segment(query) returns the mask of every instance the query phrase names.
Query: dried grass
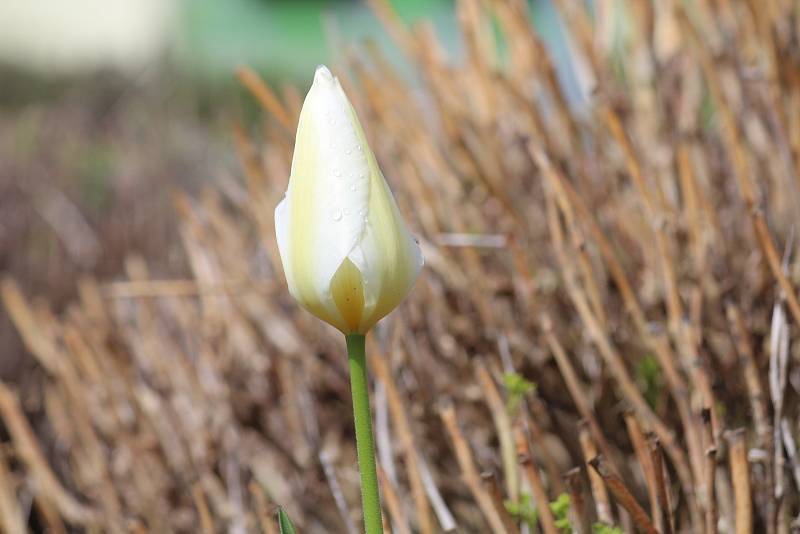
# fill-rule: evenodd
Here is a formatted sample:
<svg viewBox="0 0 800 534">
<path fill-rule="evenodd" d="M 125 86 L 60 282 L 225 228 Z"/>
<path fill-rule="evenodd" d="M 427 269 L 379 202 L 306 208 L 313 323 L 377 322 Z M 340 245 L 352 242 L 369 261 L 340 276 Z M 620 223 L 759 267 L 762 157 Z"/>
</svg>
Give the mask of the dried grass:
<svg viewBox="0 0 800 534">
<path fill-rule="evenodd" d="M 379 455 L 387 523 L 397 532 L 527 532 L 504 508 L 502 500 L 532 493 L 544 532 L 555 532 L 554 517 L 543 503 L 569 491 L 573 530 L 583 533 L 600 520 L 650 532 L 787 532 L 798 512 L 796 344 L 791 343 L 800 315 L 796 286 L 800 276 L 790 237 L 800 206 L 800 11 L 790 0 L 629 2 L 622 7 L 628 25 L 622 34 L 608 2 L 598 2 L 594 19 L 577 0 L 555 1 L 568 26 L 580 78 L 592 84 L 586 104 L 571 105 L 522 0 L 459 0 L 456 10 L 466 46 L 463 61 L 446 57 L 429 23 L 406 28 L 385 0 L 369 2 L 419 76 L 419 84 L 407 85 L 373 46 L 345 53 L 337 70 L 352 97 L 400 205 L 420 240 L 428 265 L 410 298 L 372 336 L 369 353 L 375 384 Z M 30 353 L 48 374 L 41 393 L 0 386 L 0 418 L 7 433 L 0 455 L 0 527 L 11 534 L 29 528 L 121 532 L 274 532 L 270 507 L 284 505 L 302 532 L 350 532 L 357 523 L 358 495 L 343 339 L 297 308 L 285 291 L 274 237 L 273 209 L 285 189 L 300 98 L 292 88 L 279 94 L 244 68 L 239 77 L 271 116 L 257 136 L 234 130 L 244 180 L 224 180 L 197 198 L 175 197 L 182 245 L 193 276 L 185 280 L 153 280 L 142 260 L 129 259 L 125 282 L 80 281 L 80 299 L 58 318 L 41 302 L 26 299 L 11 279 L 2 283 L 2 299 Z M 38 405 L 54 433 L 37 441 L 25 412 Z M 537 383 L 536 391 L 510 393 L 502 377 L 514 371 Z M 503 405 L 518 394 L 516 410 Z"/>
</svg>

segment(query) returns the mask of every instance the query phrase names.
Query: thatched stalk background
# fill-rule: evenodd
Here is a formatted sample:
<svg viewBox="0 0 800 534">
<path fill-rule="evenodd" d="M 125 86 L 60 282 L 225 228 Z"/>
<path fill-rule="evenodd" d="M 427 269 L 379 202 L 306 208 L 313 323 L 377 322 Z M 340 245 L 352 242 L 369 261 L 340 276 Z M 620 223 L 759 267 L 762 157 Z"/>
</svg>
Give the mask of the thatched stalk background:
<svg viewBox="0 0 800 534">
<path fill-rule="evenodd" d="M 566 27 L 582 96 L 569 95 L 521 0 L 461 0 L 455 5 L 464 40 L 464 58 L 448 58 L 430 23 L 407 28 L 385 0 L 371 0 L 371 6 L 413 68 L 414 82 L 406 81 L 373 46 L 344 47 L 335 69 L 353 100 L 390 184 L 425 253 L 427 267 L 410 298 L 371 335 L 367 352 L 374 382 L 381 483 L 387 526 L 395 532 L 529 532 L 529 520 L 547 534 L 558 532 L 559 512 L 547 504 L 565 492 L 572 497 L 567 517 L 576 532 L 589 532 L 595 522 L 648 532 L 788 532 L 800 513 L 798 449 L 798 266 L 791 237 L 800 211 L 800 9 L 793 0 L 597 2 L 594 14 L 576 0 L 555 1 Z M 293 305 L 285 288 L 274 237 L 273 210 L 285 190 L 301 97 L 298 88 L 276 91 L 244 67 L 238 77 L 264 110 L 263 127 L 254 133 L 237 126 L 231 131 L 241 163 L 240 179 L 225 177 L 196 197 L 175 194 L 175 214 L 191 278 L 154 280 L 142 259 L 129 258 L 124 281 L 78 280 L 80 298 L 57 317 L 43 300 L 27 298 L 9 278 L 1 284 L 2 301 L 30 353 L 47 375 L 39 390 L 21 390 L 0 383 L 0 531 L 16 534 L 30 528 L 61 532 L 274 532 L 273 507 L 283 505 L 303 533 L 356 532 L 358 495 L 346 361 L 342 337 Z M 47 422 L 37 436 L 33 419 Z"/>
</svg>

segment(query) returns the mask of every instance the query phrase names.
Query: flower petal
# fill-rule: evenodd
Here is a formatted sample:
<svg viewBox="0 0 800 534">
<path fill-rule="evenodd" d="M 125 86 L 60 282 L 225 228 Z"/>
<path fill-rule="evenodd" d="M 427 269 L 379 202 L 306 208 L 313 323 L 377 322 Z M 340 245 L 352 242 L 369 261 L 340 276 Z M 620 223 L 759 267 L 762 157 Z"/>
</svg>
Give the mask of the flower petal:
<svg viewBox="0 0 800 534">
<path fill-rule="evenodd" d="M 287 241 L 291 243 L 290 266 L 294 279 L 296 298 L 312 312 L 341 329 L 344 321 L 331 296 L 331 282 L 344 261 L 363 235 L 370 187 L 369 168 L 366 156 L 367 147 L 359 141 L 348 101 L 338 82 L 325 67 L 319 67 L 301 112 L 287 197 L 290 219 Z M 325 318 L 320 306 L 326 308 Z"/>
<path fill-rule="evenodd" d="M 369 220 L 363 239 L 350 255 L 350 259 L 363 274 L 364 282 L 364 308 L 359 329 L 362 333 L 367 331 L 378 321 L 389 313 L 405 298 L 420 272 L 423 262 L 419 247 L 406 229 L 400 216 L 398 208 L 379 170 L 373 183 L 373 193 L 370 198 Z"/>
<path fill-rule="evenodd" d="M 331 284 L 331 292 L 333 300 L 347 327 L 346 333 L 358 333 L 364 308 L 364 289 L 363 278 L 360 272 L 350 259 L 345 259 L 333 277 Z"/>
<path fill-rule="evenodd" d="M 290 203 L 286 195 L 276 207 L 274 212 L 275 226 L 277 244 L 282 261 L 284 265 L 286 279 L 291 293 L 293 284 L 291 270 L 285 267 L 290 262 L 289 229 L 289 219 L 290 221 L 289 210 Z"/>
<path fill-rule="evenodd" d="M 276 207 L 275 216 L 278 244 L 290 292 L 310 312 L 346 333 L 364 333 L 403 299 L 416 278 L 422 265 L 421 253 L 405 227 L 396 204 L 371 151 L 357 117 L 339 83 L 325 67 L 319 67 L 300 114 L 287 197 Z"/>
<path fill-rule="evenodd" d="M 367 149 L 366 155 L 369 167 L 370 185 L 369 202 L 366 213 L 366 227 L 361 239 L 348 257 L 363 275 L 364 293 L 364 308 L 359 331 L 365 333 L 379 320 L 393 310 L 405 297 L 415 281 L 423 265 L 423 261 L 420 249 L 406 228 L 394 198 L 371 150 Z M 364 133 L 351 106 L 350 112 L 357 127 L 357 134 L 362 144 L 368 147 Z"/>
</svg>

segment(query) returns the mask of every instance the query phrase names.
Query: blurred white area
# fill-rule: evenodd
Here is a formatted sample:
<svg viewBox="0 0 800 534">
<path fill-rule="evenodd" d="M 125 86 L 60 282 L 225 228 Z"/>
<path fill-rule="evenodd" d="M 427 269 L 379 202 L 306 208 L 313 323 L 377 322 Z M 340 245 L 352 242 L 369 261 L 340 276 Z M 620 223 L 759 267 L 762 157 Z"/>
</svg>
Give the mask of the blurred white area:
<svg viewBox="0 0 800 534">
<path fill-rule="evenodd" d="M 171 43 L 176 27 L 177 0 L 0 0 L 0 62 L 10 64 L 45 74 L 76 74 L 109 67 L 129 74 L 134 74 L 160 58 Z"/>
</svg>

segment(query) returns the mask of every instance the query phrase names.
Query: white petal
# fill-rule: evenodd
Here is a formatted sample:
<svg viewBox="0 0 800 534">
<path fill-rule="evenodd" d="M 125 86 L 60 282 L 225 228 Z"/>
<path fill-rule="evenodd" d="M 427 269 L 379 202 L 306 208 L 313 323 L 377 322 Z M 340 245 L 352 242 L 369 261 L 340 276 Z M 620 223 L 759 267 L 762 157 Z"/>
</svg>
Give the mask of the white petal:
<svg viewBox="0 0 800 534">
<path fill-rule="evenodd" d="M 361 331 L 365 332 L 400 303 L 407 294 L 418 276 L 423 264 L 423 260 L 419 246 L 407 230 L 390 190 L 376 164 L 372 183 L 370 207 L 367 225 L 362 239 L 348 257 L 362 273 L 363 279 L 365 308 L 362 314 Z"/>
<path fill-rule="evenodd" d="M 292 290 L 291 271 L 289 267 L 291 265 L 289 243 L 289 221 L 290 223 L 289 209 L 290 203 L 287 195 L 276 207 L 274 215 L 277 243 L 281 259 L 283 265 L 290 291 Z"/>
<path fill-rule="evenodd" d="M 299 178 L 314 181 L 313 186 L 305 190 L 304 198 L 294 198 L 295 206 L 303 208 L 304 214 L 296 214 L 293 218 L 301 224 L 311 225 L 309 233 L 302 232 L 307 236 L 312 236 L 315 260 L 314 275 L 315 285 L 319 291 L 328 291 L 332 277 L 345 259 L 359 241 L 364 231 L 370 183 L 366 153 L 368 149 L 359 142 L 349 104 L 338 82 L 325 67 L 320 67 L 304 104 L 303 113 L 308 115 L 308 122 L 303 126 L 309 129 L 313 148 L 296 146 L 295 157 L 311 157 L 315 159 L 315 170 L 312 177 Z M 307 155 L 297 152 L 309 148 L 315 152 Z M 295 184 L 291 183 L 290 192 Z"/>
<path fill-rule="evenodd" d="M 375 322 L 388 313 L 404 298 L 419 273 L 422 261 L 419 248 L 406 229 L 390 191 L 370 150 L 355 113 L 338 82 L 325 67 L 319 67 L 303 106 L 298 127 L 289 186 L 286 197 L 276 209 L 276 232 L 282 260 L 291 293 L 309 311 L 347 333 L 355 331 L 366 332 Z M 335 302 L 331 283 L 335 286 Z"/>
</svg>

